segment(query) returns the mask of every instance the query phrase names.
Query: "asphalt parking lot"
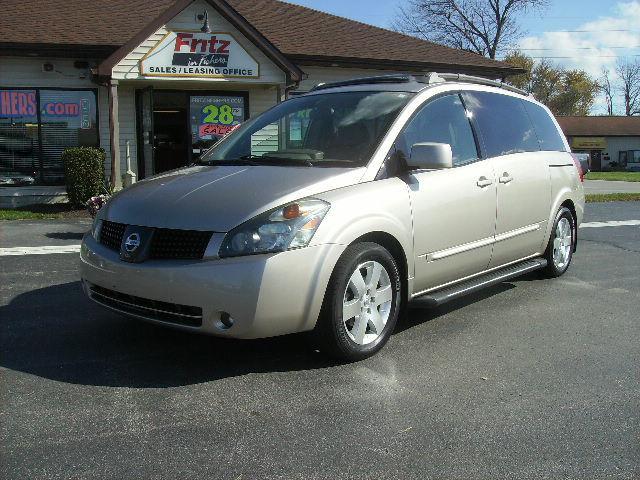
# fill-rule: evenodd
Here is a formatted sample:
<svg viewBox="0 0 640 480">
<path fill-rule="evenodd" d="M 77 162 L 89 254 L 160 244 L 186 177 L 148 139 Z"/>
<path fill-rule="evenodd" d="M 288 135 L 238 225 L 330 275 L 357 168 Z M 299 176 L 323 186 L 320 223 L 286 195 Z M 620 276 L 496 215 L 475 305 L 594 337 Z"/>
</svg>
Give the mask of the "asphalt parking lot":
<svg viewBox="0 0 640 480">
<path fill-rule="evenodd" d="M 375 357 L 355 364 L 335 365 L 308 349 L 299 336 L 242 342 L 190 335 L 122 318 L 89 303 L 79 289 L 76 253 L 0 256 L 0 475 L 4 478 L 338 479 L 509 478 L 640 478 L 640 225 L 602 226 L 581 229 L 578 249 L 568 274 L 551 282 L 532 275 L 498 286 L 436 310 L 411 310 L 388 345 Z M 0 248 L 77 244 L 87 223 L 0 223 Z M 585 221 L 640 220 L 640 203 L 589 204 Z"/>
</svg>

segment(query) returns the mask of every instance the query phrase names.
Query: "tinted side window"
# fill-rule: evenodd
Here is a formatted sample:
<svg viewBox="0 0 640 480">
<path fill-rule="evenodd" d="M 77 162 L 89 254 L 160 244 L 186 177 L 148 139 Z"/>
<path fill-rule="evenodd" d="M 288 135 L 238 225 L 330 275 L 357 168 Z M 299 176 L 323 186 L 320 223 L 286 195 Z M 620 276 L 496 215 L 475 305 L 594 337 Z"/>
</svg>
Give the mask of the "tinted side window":
<svg viewBox="0 0 640 480">
<path fill-rule="evenodd" d="M 534 126 L 540 145 L 540 150 L 547 151 L 565 151 L 565 146 L 563 140 L 558 131 L 554 123 L 545 109 L 538 105 L 528 101 L 523 101 L 526 110 Z"/>
<path fill-rule="evenodd" d="M 455 94 L 441 97 L 429 102 L 410 121 L 398 140 L 398 145 L 404 152 L 406 156 L 410 155 L 412 145 L 416 143 L 429 142 L 446 143 L 451 145 L 454 166 L 478 159 L 477 150 L 470 123 L 459 95 Z"/>
<path fill-rule="evenodd" d="M 491 157 L 529 151 L 539 151 L 539 146 L 535 131 L 520 98 L 486 92 L 465 92 L 465 102 L 475 118 L 480 130 L 487 156 Z"/>
</svg>

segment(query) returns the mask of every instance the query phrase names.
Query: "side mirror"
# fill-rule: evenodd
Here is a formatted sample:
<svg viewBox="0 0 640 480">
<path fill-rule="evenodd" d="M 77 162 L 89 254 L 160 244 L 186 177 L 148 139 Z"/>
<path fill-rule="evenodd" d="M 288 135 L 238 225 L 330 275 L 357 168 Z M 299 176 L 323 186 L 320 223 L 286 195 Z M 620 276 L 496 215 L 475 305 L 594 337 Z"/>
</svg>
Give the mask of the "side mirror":
<svg viewBox="0 0 640 480">
<path fill-rule="evenodd" d="M 441 143 L 426 142 L 413 144 L 411 151 L 410 157 L 407 162 L 411 169 L 419 170 L 452 168 L 453 164 L 453 158 L 451 146 L 449 144 Z"/>
</svg>

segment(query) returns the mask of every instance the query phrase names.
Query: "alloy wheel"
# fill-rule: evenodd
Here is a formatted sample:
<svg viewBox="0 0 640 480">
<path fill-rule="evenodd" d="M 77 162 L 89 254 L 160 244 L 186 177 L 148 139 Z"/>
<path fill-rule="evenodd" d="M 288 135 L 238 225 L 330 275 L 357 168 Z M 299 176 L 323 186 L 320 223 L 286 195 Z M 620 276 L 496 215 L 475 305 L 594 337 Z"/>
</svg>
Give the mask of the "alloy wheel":
<svg viewBox="0 0 640 480">
<path fill-rule="evenodd" d="M 348 335 L 352 341 L 359 345 L 366 345 L 376 340 L 382 332 L 390 316 L 393 295 L 393 291 L 389 274 L 381 263 L 371 260 L 359 265 L 350 277 L 343 297 L 343 323 Z"/>
<path fill-rule="evenodd" d="M 553 243 L 553 261 L 555 266 L 558 270 L 562 270 L 567 264 L 570 258 L 573 239 L 573 235 L 570 220 L 563 216 L 558 222 L 556 227 L 555 236 Z"/>
</svg>

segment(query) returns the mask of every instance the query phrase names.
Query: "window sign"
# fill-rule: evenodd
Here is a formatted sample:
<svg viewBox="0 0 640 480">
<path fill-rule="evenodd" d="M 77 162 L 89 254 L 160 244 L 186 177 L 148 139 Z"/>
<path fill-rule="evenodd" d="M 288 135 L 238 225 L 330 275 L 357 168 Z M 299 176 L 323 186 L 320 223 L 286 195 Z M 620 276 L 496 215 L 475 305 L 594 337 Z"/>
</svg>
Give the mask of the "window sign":
<svg viewBox="0 0 640 480">
<path fill-rule="evenodd" d="M 259 78 L 259 66 L 257 62 L 230 33 L 219 32 L 207 33 L 196 31 L 168 32 L 139 62 L 140 74 L 144 76 L 167 77 L 208 77 L 231 78 Z"/>
<path fill-rule="evenodd" d="M 21 185 L 37 183 L 46 184 L 64 184 L 64 171 L 61 155 L 65 148 L 77 146 L 98 146 L 98 133 L 96 95 L 94 90 L 68 90 L 38 89 L 28 90 L 0 89 L 0 185 Z"/>
<path fill-rule="evenodd" d="M 37 90 L 0 90 L 0 186 L 7 186 L 30 185 L 37 181 L 37 174 L 40 165 L 39 154 L 40 149 L 38 131 L 37 106 Z"/>
<path fill-rule="evenodd" d="M 242 123 L 245 118 L 245 99 L 241 96 L 207 95 L 198 96 L 192 95 L 190 99 L 190 122 L 193 153 L 197 155 L 203 150 L 214 144 L 220 139 Z"/>
<path fill-rule="evenodd" d="M 64 170 L 61 158 L 63 152 L 67 147 L 82 146 L 97 146 L 97 124 L 95 91 L 40 90 L 41 131 L 42 139 L 42 178 L 45 183 L 64 183 Z"/>
</svg>

